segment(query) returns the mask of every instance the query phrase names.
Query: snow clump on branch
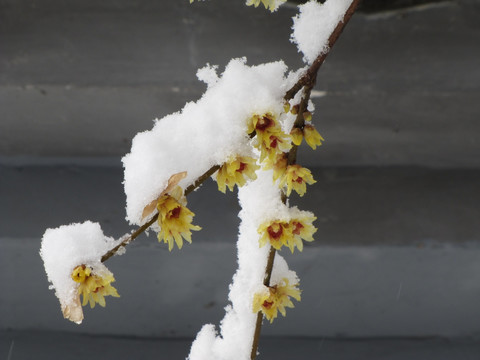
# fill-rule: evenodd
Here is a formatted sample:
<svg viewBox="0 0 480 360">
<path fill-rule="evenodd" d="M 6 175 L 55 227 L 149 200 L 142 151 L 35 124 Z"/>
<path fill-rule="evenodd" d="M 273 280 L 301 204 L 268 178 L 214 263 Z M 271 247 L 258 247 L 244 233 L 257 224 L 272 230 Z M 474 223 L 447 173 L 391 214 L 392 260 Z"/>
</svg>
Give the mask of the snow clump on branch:
<svg viewBox="0 0 480 360">
<path fill-rule="evenodd" d="M 330 36 L 339 22 L 342 21 L 346 12 L 353 0 L 328 0 L 323 4 L 313 0 L 299 6 L 299 14 L 293 18 L 294 22 L 292 29 L 291 41 L 297 45 L 298 51 L 303 53 L 305 62 L 311 64 L 320 55 L 329 51 L 328 42 Z"/>
<path fill-rule="evenodd" d="M 283 111 L 283 94 L 298 79 L 298 73 L 292 73 L 286 77 L 287 66 L 281 61 L 254 66 L 247 66 L 245 58 L 230 61 L 221 77 L 216 76 L 216 67 L 207 67 L 200 70 L 197 77 L 208 84 L 207 90 L 198 101 L 187 103 L 182 110 L 155 121 L 153 129 L 137 134 L 133 140 L 131 152 L 123 158 L 125 180 L 124 184 L 127 201 L 126 209 L 127 219 L 131 224 L 142 225 L 145 221 L 142 215 L 144 208 L 161 194 L 167 185 L 170 177 L 174 174 L 187 171 L 187 176 L 178 183 L 184 190 L 214 165 L 220 165 L 228 161 L 233 156 L 254 156 L 247 130 L 247 120 L 255 114 L 273 113 L 279 116 Z"/>
</svg>

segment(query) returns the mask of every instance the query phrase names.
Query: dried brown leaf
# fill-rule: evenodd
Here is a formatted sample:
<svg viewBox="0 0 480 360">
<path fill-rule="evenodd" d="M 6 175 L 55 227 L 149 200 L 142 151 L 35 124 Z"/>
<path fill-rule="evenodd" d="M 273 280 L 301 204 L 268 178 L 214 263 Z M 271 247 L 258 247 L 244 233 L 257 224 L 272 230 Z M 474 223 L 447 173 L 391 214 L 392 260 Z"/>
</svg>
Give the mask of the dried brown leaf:
<svg viewBox="0 0 480 360">
<path fill-rule="evenodd" d="M 83 313 L 82 307 L 80 302 L 80 298 L 81 297 L 77 296 L 74 301 L 68 304 L 64 305 L 62 303 L 62 311 L 64 318 L 76 323 L 79 324 L 83 321 L 84 318 Z"/>
<path fill-rule="evenodd" d="M 183 179 L 187 176 L 187 172 L 185 171 L 183 172 L 177 173 L 173 175 L 169 178 L 168 183 L 166 187 L 159 196 L 147 205 L 144 209 L 142 213 L 142 220 L 152 214 L 152 213 L 156 208 L 156 206 L 160 198 L 164 195 L 168 193 Z"/>
</svg>

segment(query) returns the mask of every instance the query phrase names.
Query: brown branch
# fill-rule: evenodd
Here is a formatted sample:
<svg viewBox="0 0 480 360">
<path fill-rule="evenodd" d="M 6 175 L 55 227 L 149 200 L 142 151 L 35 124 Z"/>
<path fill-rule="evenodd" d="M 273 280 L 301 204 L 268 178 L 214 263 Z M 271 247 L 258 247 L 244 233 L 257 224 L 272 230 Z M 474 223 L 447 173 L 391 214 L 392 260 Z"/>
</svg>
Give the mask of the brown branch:
<svg viewBox="0 0 480 360">
<path fill-rule="evenodd" d="M 287 101 L 291 100 L 298 92 L 303 86 L 309 85 L 313 87 L 315 83 L 316 75 L 319 69 L 325 60 L 327 56 L 342 32 L 344 28 L 354 13 L 360 1 L 361 0 L 353 0 L 350 6 L 347 10 L 342 21 L 339 22 L 334 30 L 330 36 L 328 42 L 328 48 L 326 52 L 319 55 L 314 61 L 304 74 L 297 82 L 292 88 L 287 91 L 284 97 L 284 100 Z"/>
<path fill-rule="evenodd" d="M 158 217 L 158 212 L 148 222 L 143 225 L 130 235 L 125 235 L 124 239 L 121 243 L 110 250 L 102 256 L 101 261 L 104 262 L 110 258 L 118 252 L 122 247 L 126 246 L 157 221 Z M 192 184 L 186 188 L 184 192 L 184 196 L 186 196 L 192 192 L 197 188 L 207 179 L 215 173 L 221 166 L 219 165 L 215 165 L 208 170 L 202 175 Z"/>
<path fill-rule="evenodd" d="M 262 324 L 263 314 L 260 310 L 257 314 L 256 324 L 254 332 L 253 342 L 252 346 L 251 357 L 252 360 L 256 358 L 257 351 L 258 347 Z M 266 268 L 266 271 L 263 284 L 268 287 L 270 285 L 270 281 L 273 268 L 274 260 L 276 254 L 276 250 L 272 247 L 270 247 Z M 284 197 L 282 191 L 282 202 Z M 286 196 L 285 199 L 286 202 Z"/>
<path fill-rule="evenodd" d="M 191 185 L 189 186 L 185 189 L 184 194 L 186 196 L 188 195 L 201 185 L 204 181 L 213 175 L 216 171 L 220 169 L 221 165 L 215 165 L 208 170 L 201 176 Z"/>
<path fill-rule="evenodd" d="M 101 262 L 104 262 L 110 258 L 117 253 L 120 249 L 121 248 L 127 245 L 136 238 L 142 233 L 150 227 L 158 218 L 158 213 L 153 216 L 153 218 L 143 225 L 130 235 L 128 236 L 124 236 L 125 238 L 120 244 L 110 250 L 105 254 L 101 257 Z"/>
<path fill-rule="evenodd" d="M 263 319 L 263 314 L 260 310 L 257 314 L 256 324 L 254 334 L 250 358 L 253 360 L 256 358 L 259 342 L 261 330 L 261 326 Z"/>
</svg>

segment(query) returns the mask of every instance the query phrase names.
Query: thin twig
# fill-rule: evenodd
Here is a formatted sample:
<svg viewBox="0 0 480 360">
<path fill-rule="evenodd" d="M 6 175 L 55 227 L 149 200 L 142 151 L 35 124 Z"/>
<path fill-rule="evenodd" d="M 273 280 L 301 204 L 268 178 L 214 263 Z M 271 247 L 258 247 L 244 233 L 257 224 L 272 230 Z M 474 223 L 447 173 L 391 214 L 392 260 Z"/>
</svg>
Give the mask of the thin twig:
<svg viewBox="0 0 480 360">
<path fill-rule="evenodd" d="M 257 352 L 260 337 L 262 320 L 263 320 L 263 314 L 260 310 L 257 314 L 256 325 L 255 327 L 253 341 L 251 355 L 251 359 L 255 359 Z M 276 250 L 272 247 L 270 247 L 266 268 L 265 278 L 263 284 L 268 287 L 270 283 L 274 260 L 276 254 Z"/>
<path fill-rule="evenodd" d="M 104 262 L 110 258 L 118 252 L 122 247 L 126 246 L 157 221 L 158 217 L 158 212 L 147 222 L 130 235 L 124 237 L 124 239 L 121 243 L 110 250 L 102 256 L 101 261 Z M 184 194 L 186 196 L 192 192 L 197 188 L 207 179 L 215 173 L 221 166 L 219 165 L 215 165 L 208 170 L 202 175 L 192 184 L 185 189 Z"/>
<path fill-rule="evenodd" d="M 329 52 L 339 37 L 343 30 L 346 25 L 354 13 L 360 1 L 361 0 L 353 0 L 350 6 L 347 10 L 342 21 L 339 22 L 334 30 L 330 36 L 328 42 L 328 48 L 326 52 L 319 55 L 314 61 L 306 72 L 297 82 L 292 88 L 287 91 L 284 97 L 285 101 L 291 100 L 298 92 L 302 87 L 306 85 L 311 84 L 314 80 L 319 69 L 325 60 Z"/>
</svg>

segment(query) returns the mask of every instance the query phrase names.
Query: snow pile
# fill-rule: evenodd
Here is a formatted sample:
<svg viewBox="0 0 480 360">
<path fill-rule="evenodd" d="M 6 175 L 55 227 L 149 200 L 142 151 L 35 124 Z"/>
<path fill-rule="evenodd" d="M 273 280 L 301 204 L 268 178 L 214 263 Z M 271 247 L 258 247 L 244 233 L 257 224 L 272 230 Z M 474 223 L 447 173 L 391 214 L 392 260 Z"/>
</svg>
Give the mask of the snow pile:
<svg viewBox="0 0 480 360">
<path fill-rule="evenodd" d="M 253 156 L 247 131 L 247 120 L 254 114 L 261 114 L 268 112 L 279 114 L 282 110 L 282 97 L 293 81 L 284 77 L 288 67 L 282 62 L 275 62 L 252 67 L 246 66 L 246 59 L 234 59 L 228 64 L 221 78 L 215 77 L 215 67 L 207 67 L 199 71 L 199 77 L 208 84 L 208 88 L 201 99 L 196 102 L 187 103 L 181 112 L 175 113 L 156 121 L 152 130 L 137 134 L 133 140 L 131 152 L 123 158 L 125 180 L 124 185 L 127 198 L 127 219 L 130 223 L 138 225 L 143 224 L 142 213 L 145 206 L 157 198 L 166 186 L 171 175 L 187 170 L 187 176 L 178 184 L 184 189 L 214 165 L 224 163 L 231 155 Z"/>
<path fill-rule="evenodd" d="M 309 64 L 313 63 L 316 57 L 329 51 L 328 40 L 338 23 L 343 20 L 345 13 L 351 4 L 353 0 L 328 0 L 323 4 L 313 0 L 299 6 L 300 13 L 294 18 L 293 31 L 291 37 L 291 41 L 297 45 L 299 52 L 303 53 L 305 61 Z"/>
<path fill-rule="evenodd" d="M 59 300 L 63 311 L 66 317 L 65 311 L 80 311 L 80 313 L 70 315 L 77 318 L 71 320 L 80 323 L 83 318 L 83 314 L 81 314 L 81 307 L 77 309 L 78 301 L 78 284 L 71 277 L 72 272 L 78 265 L 86 265 L 92 268 L 96 274 L 108 273 L 108 269 L 101 263 L 101 257 L 118 244 L 113 238 L 105 237 L 99 224 L 88 221 L 83 223 L 77 223 L 66 225 L 53 229 L 47 229 L 43 235 L 40 252 L 48 279 L 51 284 L 50 288 L 55 290 L 55 293 Z"/>
<path fill-rule="evenodd" d="M 211 324 L 203 326 L 192 346 L 188 360 L 246 360 L 250 357 L 257 314 L 253 312 L 253 298 L 255 293 L 262 291 L 266 265 L 270 246 L 259 247 L 259 236 L 257 229 L 261 223 L 274 218 L 290 218 L 290 209 L 281 202 L 280 190 L 272 184 L 272 171 L 259 171 L 257 181 L 251 182 L 239 189 L 238 195 L 242 209 L 239 215 L 241 219 L 239 239 L 237 244 L 238 254 L 238 268 L 230 288 L 229 299 L 232 304 L 226 307 L 226 314 L 220 325 L 220 335 L 216 334 L 215 326 Z M 285 260 L 277 254 L 275 260 L 271 279 L 273 284 L 286 277 L 292 285 L 298 282 L 295 272 L 289 270 Z"/>
</svg>

